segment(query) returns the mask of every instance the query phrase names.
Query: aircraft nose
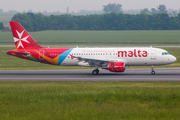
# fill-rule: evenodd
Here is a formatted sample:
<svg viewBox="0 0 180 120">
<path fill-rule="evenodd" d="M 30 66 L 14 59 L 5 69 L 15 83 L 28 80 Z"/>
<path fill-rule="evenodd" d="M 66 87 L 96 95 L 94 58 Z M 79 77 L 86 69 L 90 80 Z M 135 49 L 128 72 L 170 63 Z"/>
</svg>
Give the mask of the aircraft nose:
<svg viewBox="0 0 180 120">
<path fill-rule="evenodd" d="M 171 59 L 172 63 L 176 62 L 176 60 L 177 60 L 175 56 L 174 57 L 173 55 Z"/>
</svg>

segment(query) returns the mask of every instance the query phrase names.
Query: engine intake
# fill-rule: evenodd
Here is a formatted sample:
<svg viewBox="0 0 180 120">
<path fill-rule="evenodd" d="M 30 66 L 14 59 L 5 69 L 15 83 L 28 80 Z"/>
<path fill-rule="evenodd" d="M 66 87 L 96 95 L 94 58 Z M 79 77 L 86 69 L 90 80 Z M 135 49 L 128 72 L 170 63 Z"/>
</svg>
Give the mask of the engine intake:
<svg viewBox="0 0 180 120">
<path fill-rule="evenodd" d="M 123 62 L 110 62 L 109 65 L 109 71 L 114 72 L 124 72 L 125 70 L 125 63 Z"/>
</svg>

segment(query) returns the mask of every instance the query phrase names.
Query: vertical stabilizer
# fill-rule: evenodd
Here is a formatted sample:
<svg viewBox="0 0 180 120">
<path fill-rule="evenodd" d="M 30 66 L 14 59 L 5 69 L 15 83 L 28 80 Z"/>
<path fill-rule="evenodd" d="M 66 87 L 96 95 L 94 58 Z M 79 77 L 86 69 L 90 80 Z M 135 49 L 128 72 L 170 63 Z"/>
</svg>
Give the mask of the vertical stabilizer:
<svg viewBox="0 0 180 120">
<path fill-rule="evenodd" d="M 35 42 L 35 41 L 23 27 L 18 21 L 10 21 L 10 24 L 14 40 L 16 48 L 19 49 L 36 49 L 43 48 Z"/>
</svg>

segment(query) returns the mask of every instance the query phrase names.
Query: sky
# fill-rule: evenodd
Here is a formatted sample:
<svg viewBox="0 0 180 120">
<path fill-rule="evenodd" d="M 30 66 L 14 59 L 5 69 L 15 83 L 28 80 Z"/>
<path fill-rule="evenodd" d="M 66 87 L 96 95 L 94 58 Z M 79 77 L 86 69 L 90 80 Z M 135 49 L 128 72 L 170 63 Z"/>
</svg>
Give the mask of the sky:
<svg viewBox="0 0 180 120">
<path fill-rule="evenodd" d="M 0 9 L 3 9 L 4 12 L 6 12 L 10 10 L 15 10 L 19 12 L 31 10 L 34 12 L 40 12 L 38 11 L 44 12 L 42 11 L 53 12 L 59 11 L 62 12 L 66 12 L 68 6 L 69 8 L 69 12 L 73 12 L 71 11 L 77 12 L 83 9 L 88 10 L 101 10 L 103 9 L 103 5 L 108 5 L 106 4 L 112 3 L 121 4 L 123 9 L 127 10 L 128 9 L 140 9 L 149 8 L 149 9 L 153 8 L 157 8 L 157 6 L 163 4 L 165 5 L 167 9 L 180 9 L 180 0 L 0 0 Z"/>
</svg>

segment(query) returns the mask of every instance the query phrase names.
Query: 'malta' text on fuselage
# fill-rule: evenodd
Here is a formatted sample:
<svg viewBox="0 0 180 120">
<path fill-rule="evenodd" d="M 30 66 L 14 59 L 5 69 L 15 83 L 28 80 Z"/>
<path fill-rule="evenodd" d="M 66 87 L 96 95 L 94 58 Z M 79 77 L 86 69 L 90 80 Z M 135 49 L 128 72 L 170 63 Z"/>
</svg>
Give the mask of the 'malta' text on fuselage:
<svg viewBox="0 0 180 120">
<path fill-rule="evenodd" d="M 147 57 L 148 54 L 147 51 L 143 50 L 145 51 L 138 50 L 138 52 L 135 48 L 134 51 L 118 51 L 118 57 Z"/>
</svg>

